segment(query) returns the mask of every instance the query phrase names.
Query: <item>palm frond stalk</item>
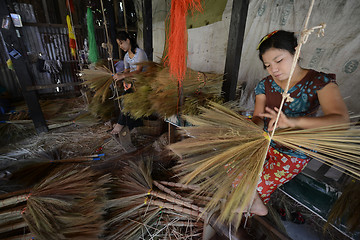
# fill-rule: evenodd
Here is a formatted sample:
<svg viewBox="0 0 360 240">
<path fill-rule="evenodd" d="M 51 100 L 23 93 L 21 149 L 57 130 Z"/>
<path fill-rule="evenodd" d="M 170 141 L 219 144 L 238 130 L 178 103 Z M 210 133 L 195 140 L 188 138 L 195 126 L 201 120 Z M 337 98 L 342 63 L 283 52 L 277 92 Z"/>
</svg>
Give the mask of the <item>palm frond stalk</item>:
<svg viewBox="0 0 360 240">
<path fill-rule="evenodd" d="M 233 222 L 237 227 L 240 223 L 241 218 L 237 217 L 251 204 L 268 149 L 270 140 L 269 135 L 247 118 L 227 108 L 216 103 L 212 103 L 209 108 L 202 108 L 203 113 L 198 116 L 187 116 L 184 118 L 195 126 L 193 127 L 184 127 L 183 131 L 189 138 L 177 143 L 170 145 L 170 149 L 182 158 L 175 168 L 181 178 L 182 183 L 199 185 L 197 194 L 211 198 L 205 208 L 205 212 L 211 212 L 220 206 L 221 212 L 218 220 L 229 223 Z M 273 140 L 285 146 L 302 151 L 315 159 L 333 164 L 344 171 L 349 171 L 351 175 L 360 176 L 359 165 L 359 153 L 360 128 L 347 129 L 342 126 L 329 126 L 320 128 L 303 130 L 288 129 L 274 133 Z M 232 187 L 236 178 L 239 182 L 237 188 Z"/>
</svg>

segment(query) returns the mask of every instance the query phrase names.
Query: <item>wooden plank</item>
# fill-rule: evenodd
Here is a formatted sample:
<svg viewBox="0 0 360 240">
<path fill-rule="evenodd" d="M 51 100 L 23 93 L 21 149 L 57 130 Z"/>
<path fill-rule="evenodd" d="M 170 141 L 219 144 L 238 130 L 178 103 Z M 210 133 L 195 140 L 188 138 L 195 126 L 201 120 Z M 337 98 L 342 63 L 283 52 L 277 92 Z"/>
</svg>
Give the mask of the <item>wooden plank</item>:
<svg viewBox="0 0 360 240">
<path fill-rule="evenodd" d="M 24 98 L 28 106 L 29 111 L 34 124 L 35 130 L 39 133 L 48 131 L 48 129 L 40 106 L 36 92 L 32 91 L 26 91 L 26 87 L 33 85 L 32 73 L 30 72 L 28 64 L 25 57 L 26 53 L 23 41 L 24 41 L 21 37 L 21 33 L 19 28 L 15 29 L 13 23 L 11 22 L 9 29 L 5 29 L 1 28 L 1 30 L 4 40 L 12 49 L 9 51 L 15 50 L 19 53 L 15 57 L 11 57 L 12 62 L 20 84 L 21 86 Z M 3 19 L 10 14 L 6 1 L 0 1 L 0 18 Z M 9 6 L 13 6 L 10 3 Z"/>
<path fill-rule="evenodd" d="M 231 19 L 229 31 L 229 35 L 227 49 L 226 61 L 225 65 L 224 80 L 222 88 L 223 94 L 225 101 L 235 100 L 236 94 L 236 90 L 238 78 L 243 41 L 245 30 L 246 21 L 249 3 L 249 0 L 236 1 L 234 0 L 233 3 Z"/>
<path fill-rule="evenodd" d="M 153 60 L 153 53 L 152 24 L 152 1 L 147 0 L 143 0 L 142 8 L 143 18 L 143 34 L 144 46 L 144 50 L 148 56 L 148 60 L 151 61 Z"/>
</svg>

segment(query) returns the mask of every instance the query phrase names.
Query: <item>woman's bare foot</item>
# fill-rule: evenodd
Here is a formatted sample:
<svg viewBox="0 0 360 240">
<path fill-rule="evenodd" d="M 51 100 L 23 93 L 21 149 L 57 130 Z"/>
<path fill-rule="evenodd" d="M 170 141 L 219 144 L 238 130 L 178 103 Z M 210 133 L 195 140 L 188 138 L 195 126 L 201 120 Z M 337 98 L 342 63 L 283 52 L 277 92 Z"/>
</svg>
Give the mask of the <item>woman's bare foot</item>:
<svg viewBox="0 0 360 240">
<path fill-rule="evenodd" d="M 254 197 L 253 203 L 250 209 L 250 213 L 252 213 L 260 216 L 264 216 L 268 214 L 268 209 L 260 198 L 258 194 L 255 194 L 255 199 Z"/>
<path fill-rule="evenodd" d="M 268 214 L 268 210 L 267 208 L 257 193 L 256 192 L 254 199 L 250 208 L 249 210 L 249 207 L 246 207 L 243 211 L 243 213 L 247 213 L 249 211 L 250 214 L 255 214 L 260 216 L 264 216 Z M 237 209 L 236 212 L 239 213 L 240 209 Z"/>
<path fill-rule="evenodd" d="M 116 125 L 115 123 L 113 130 L 109 133 L 114 134 L 119 134 L 123 127 L 124 126 L 117 123 Z"/>
</svg>

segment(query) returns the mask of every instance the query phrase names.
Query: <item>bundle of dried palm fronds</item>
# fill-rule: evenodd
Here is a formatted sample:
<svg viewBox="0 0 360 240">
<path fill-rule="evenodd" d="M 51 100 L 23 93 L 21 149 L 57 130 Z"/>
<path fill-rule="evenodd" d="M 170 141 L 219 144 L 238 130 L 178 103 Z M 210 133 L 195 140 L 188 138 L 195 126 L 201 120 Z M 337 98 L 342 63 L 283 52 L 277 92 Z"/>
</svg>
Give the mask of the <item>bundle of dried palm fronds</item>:
<svg viewBox="0 0 360 240">
<path fill-rule="evenodd" d="M 200 186 L 198 193 L 212 198 L 205 208 L 211 210 L 221 205 L 221 214 L 218 220 L 229 222 L 235 220 L 238 214 L 243 212 L 251 203 L 268 149 L 270 138 L 261 128 L 242 116 L 216 103 L 212 103 L 209 109 L 202 108 L 203 112 L 199 117 L 186 116 L 186 120 L 195 125 L 195 127 L 184 127 L 185 132 L 190 138 L 174 144 L 169 147 L 182 158 L 176 169 L 182 177 L 182 182 L 196 184 Z M 301 151 L 318 160 L 328 162 L 341 169 L 348 171 L 351 175 L 360 176 L 359 165 L 360 143 L 360 128 L 347 129 L 342 126 L 330 126 L 321 128 L 301 130 L 288 129 L 274 133 L 273 140 L 285 146 Z M 232 185 L 235 179 L 239 180 L 238 186 L 234 189 Z M 240 224 L 240 218 L 238 218 L 235 225 Z"/>
<path fill-rule="evenodd" d="M 31 233 L 38 239 L 98 239 L 98 236 L 101 232 L 103 223 L 102 216 L 102 208 L 105 195 L 104 185 L 109 179 L 108 175 L 100 176 L 89 168 L 82 168 L 72 167 L 59 168 L 50 173 L 45 179 L 30 190 L 13 194 L 4 198 L 0 196 L 2 203 L 3 214 L 14 215 L 11 219 L 8 216 L 6 221 L 1 224 L 0 231 L 5 232 L 9 229 L 16 227 L 23 228 L 24 226 L 29 228 Z M 23 218 L 26 223 L 20 220 Z"/>
<path fill-rule="evenodd" d="M 109 214 L 107 224 L 106 239 L 147 239 L 151 237 L 158 237 L 164 234 L 168 234 L 169 229 L 176 230 L 179 235 L 184 234 L 184 230 L 188 225 L 189 229 L 193 229 L 196 234 L 202 229 L 193 226 L 202 226 L 202 220 L 197 224 L 197 219 L 202 215 L 203 209 L 194 204 L 191 200 L 185 198 L 166 187 L 161 183 L 153 181 L 151 177 L 151 163 L 143 161 L 139 163 L 130 162 L 128 167 L 122 168 L 122 174 L 118 179 L 113 182 L 111 199 L 108 201 L 107 208 Z"/>
<path fill-rule="evenodd" d="M 140 118 L 145 116 L 149 116 L 155 113 L 163 117 L 170 116 L 179 113 L 179 104 L 178 83 L 175 77 L 170 74 L 168 68 L 152 63 L 146 63 L 146 67 L 147 71 L 141 74 L 135 75 L 135 84 L 136 92 L 123 96 L 123 102 L 124 104 L 123 111 L 128 112 L 135 118 Z M 221 94 L 222 75 L 198 72 L 188 69 L 182 84 L 184 99 L 184 104 L 182 107 L 182 112 L 190 115 L 198 113 L 198 107 L 205 106 L 209 100 L 221 102 L 220 94 Z"/>
<path fill-rule="evenodd" d="M 95 93 L 94 98 L 98 98 L 102 100 L 102 102 L 104 102 L 108 96 L 110 92 L 110 87 L 113 81 L 113 74 L 109 69 L 104 66 L 102 67 L 98 67 L 94 70 L 90 69 L 85 69 L 81 71 L 80 76 L 84 81 L 83 84 L 88 86 L 91 89 L 95 91 Z"/>
<path fill-rule="evenodd" d="M 325 230 L 329 225 L 329 223 L 341 223 L 343 219 L 350 232 L 352 232 L 360 229 L 360 216 L 359 212 L 360 206 L 360 197 L 359 199 L 360 191 L 360 181 L 352 180 L 345 188 L 338 200 L 336 201 L 331 210 L 328 217 L 328 221 L 324 228 Z"/>
</svg>

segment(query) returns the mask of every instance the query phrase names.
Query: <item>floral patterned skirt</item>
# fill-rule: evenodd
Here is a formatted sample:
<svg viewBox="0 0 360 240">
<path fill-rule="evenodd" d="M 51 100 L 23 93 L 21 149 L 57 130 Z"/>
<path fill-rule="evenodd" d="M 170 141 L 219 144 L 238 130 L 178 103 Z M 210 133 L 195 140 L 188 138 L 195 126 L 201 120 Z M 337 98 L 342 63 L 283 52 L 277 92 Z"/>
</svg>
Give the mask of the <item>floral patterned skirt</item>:
<svg viewBox="0 0 360 240">
<path fill-rule="evenodd" d="M 257 190 L 261 198 L 265 204 L 269 201 L 271 194 L 280 186 L 288 182 L 289 181 L 302 171 L 310 160 L 310 158 L 304 159 L 294 157 L 281 153 L 275 149 L 270 146 L 267 157 L 267 162 L 265 163 L 261 177 L 257 187 Z"/>
</svg>

